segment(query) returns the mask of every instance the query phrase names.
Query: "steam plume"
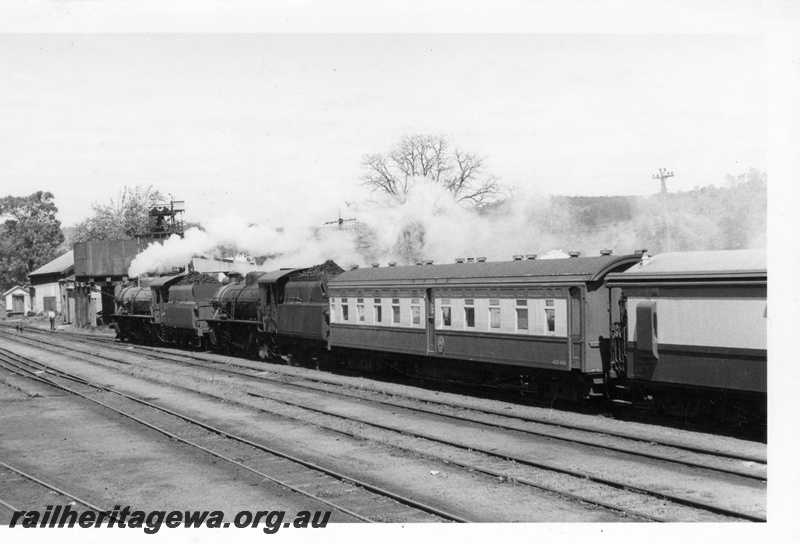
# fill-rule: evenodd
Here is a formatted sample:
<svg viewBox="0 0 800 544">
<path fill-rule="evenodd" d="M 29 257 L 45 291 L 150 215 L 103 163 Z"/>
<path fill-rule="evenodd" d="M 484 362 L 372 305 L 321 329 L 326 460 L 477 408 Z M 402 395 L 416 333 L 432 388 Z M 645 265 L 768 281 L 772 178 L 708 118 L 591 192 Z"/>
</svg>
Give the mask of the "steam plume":
<svg viewBox="0 0 800 544">
<path fill-rule="evenodd" d="M 184 265 L 195 255 L 213 256 L 218 246 L 230 246 L 266 258 L 261 270 L 311 266 L 331 259 L 346 269 L 354 265 L 363 266 L 373 262 L 407 264 L 422 260 L 433 260 L 438 263 L 453 262 L 456 257 L 486 257 L 491 261 L 511 259 L 514 254 L 538 254 L 540 258 L 567 257 L 566 251 L 579 251 L 584 255 L 599 255 L 600 249 L 612 249 L 616 254 L 629 253 L 638 248 L 648 248 L 650 253 L 752 247 L 766 243 L 766 175 L 760 178 L 723 189 L 710 188 L 671 195 L 669 222 L 673 248 L 664 246 L 666 218 L 659 197 L 518 197 L 479 211 L 461 206 L 444 187 L 424 178 L 418 179 L 402 201 L 388 198 L 365 201 L 347 209 L 358 221 L 323 227 L 324 220 L 310 215 L 294 217 L 298 225 L 275 226 L 268 223 L 253 225 L 238 217 L 230 215 L 210 220 L 205 231 L 190 228 L 183 239 L 174 236 L 161 244 L 153 244 L 135 259 L 128 273 L 132 278 L 145 273 L 162 273 Z"/>
</svg>

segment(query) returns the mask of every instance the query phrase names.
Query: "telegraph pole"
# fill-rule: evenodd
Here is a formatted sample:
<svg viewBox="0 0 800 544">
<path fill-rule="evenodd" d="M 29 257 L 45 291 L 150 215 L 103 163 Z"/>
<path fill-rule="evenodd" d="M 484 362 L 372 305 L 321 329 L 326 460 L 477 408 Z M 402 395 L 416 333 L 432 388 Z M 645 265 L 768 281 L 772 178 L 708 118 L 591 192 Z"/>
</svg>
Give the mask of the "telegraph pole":
<svg viewBox="0 0 800 544">
<path fill-rule="evenodd" d="M 343 219 L 341 215 L 341 211 L 339 209 L 339 216 L 338 220 L 335 221 L 325 222 L 324 225 L 329 225 L 336 224 L 338 225 L 338 229 L 341 230 L 344 223 L 346 222 L 357 221 L 357 218 Z"/>
<path fill-rule="evenodd" d="M 671 249 L 670 224 L 669 211 L 667 196 L 666 179 L 674 176 L 673 172 L 667 172 L 665 168 L 660 168 L 659 173 L 652 175 L 653 179 L 660 179 L 661 183 L 661 190 L 665 212 L 666 240 L 666 251 L 670 251 Z"/>
</svg>

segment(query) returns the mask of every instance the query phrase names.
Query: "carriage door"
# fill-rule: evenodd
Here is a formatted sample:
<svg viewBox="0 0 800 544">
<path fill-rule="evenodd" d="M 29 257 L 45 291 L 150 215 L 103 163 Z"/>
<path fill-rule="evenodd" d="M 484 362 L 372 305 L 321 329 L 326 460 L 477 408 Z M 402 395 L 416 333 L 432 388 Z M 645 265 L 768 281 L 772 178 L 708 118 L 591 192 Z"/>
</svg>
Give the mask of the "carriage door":
<svg viewBox="0 0 800 544">
<path fill-rule="evenodd" d="M 570 300 L 569 317 L 569 352 L 570 368 L 582 369 L 582 341 L 583 337 L 582 328 L 582 296 L 580 287 L 573 287 L 569 289 Z"/>
<path fill-rule="evenodd" d="M 434 355 L 436 351 L 435 326 L 435 307 L 432 289 L 426 289 L 426 302 L 425 306 L 426 320 L 427 348 L 427 353 L 430 355 Z"/>
</svg>

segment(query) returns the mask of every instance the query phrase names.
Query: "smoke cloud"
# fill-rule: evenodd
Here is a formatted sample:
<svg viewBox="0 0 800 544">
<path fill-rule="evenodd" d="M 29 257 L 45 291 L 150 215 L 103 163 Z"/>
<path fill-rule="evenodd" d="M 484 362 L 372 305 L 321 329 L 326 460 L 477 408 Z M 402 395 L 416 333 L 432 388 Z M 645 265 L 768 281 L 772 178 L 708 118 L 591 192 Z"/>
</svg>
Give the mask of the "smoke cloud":
<svg viewBox="0 0 800 544">
<path fill-rule="evenodd" d="M 514 254 L 538 254 L 539 258 L 564 258 L 569 251 L 580 251 L 582 255 L 598 255 L 601 249 L 611 249 L 617 254 L 631 253 L 636 249 L 647 248 L 651 254 L 662 252 L 758 247 L 766 242 L 766 176 L 758 173 L 720 189 L 711 187 L 669 196 L 668 208 L 658 194 L 651 197 L 541 197 L 521 195 L 481 210 L 461 206 L 444 187 L 424 178 L 418 179 L 402 200 L 388 196 L 360 202 L 345 209 L 344 223 L 325 225 L 321 218 L 297 213 L 291 219 L 294 224 L 274 225 L 267 220 L 257 226 L 231 214 L 207 222 L 205 230 L 189 229 L 182 239 L 176 235 L 162 243 L 152 244 L 131 263 L 129 276 L 167 272 L 187 264 L 193 256 L 214 257 L 219 246 L 235 247 L 239 251 L 266 258 L 260 270 L 312 266 L 330 259 L 347 269 L 354 265 L 367 266 L 372 262 L 407 264 L 430 259 L 437 263 L 452 263 L 456 257 L 486 257 L 489 261 L 510 260 Z"/>
</svg>

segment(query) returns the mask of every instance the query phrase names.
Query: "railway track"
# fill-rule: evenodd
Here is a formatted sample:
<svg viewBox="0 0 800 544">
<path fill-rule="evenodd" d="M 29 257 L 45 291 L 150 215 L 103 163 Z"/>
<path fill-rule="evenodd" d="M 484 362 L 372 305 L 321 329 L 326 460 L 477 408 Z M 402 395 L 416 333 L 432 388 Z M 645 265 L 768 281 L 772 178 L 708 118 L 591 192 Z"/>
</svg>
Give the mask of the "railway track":
<svg viewBox="0 0 800 544">
<path fill-rule="evenodd" d="M 530 431 L 515 425 L 494 424 L 499 427 L 554 438 L 564 439 L 564 430 L 587 433 L 597 438 L 602 437 L 609 438 L 616 442 L 626 442 L 648 446 L 657 446 L 673 449 L 666 455 L 638 450 L 632 447 L 622 448 L 616 443 L 611 444 L 602 440 L 586 440 L 576 437 L 572 441 L 624 453 L 631 453 L 654 459 L 676 462 L 699 468 L 708 468 L 755 479 L 766 480 L 766 454 L 741 453 L 732 449 L 700 447 L 689 443 L 652 437 L 645 438 L 629 433 L 553 420 L 548 418 L 513 415 L 503 411 L 451 403 L 425 401 L 428 405 L 434 404 L 438 407 L 432 410 L 421 407 L 402 406 L 397 403 L 400 398 L 415 402 L 421 401 L 419 397 L 393 393 L 391 403 L 377 398 L 369 399 L 374 402 L 395 407 L 402 407 L 424 413 L 429 413 L 473 423 L 485 423 L 485 420 L 474 417 L 443 413 L 442 408 L 450 408 L 527 423 L 532 423 L 545 427 L 556 428 L 561 432 L 555 433 L 544 430 Z M 219 369 L 251 378 L 306 389 L 312 389 L 354 398 L 363 398 L 363 391 L 370 390 L 382 396 L 387 396 L 381 388 L 360 387 L 357 395 L 342 391 L 343 387 L 340 381 L 304 375 L 287 374 L 285 370 L 280 372 L 272 371 L 273 377 L 264 375 L 264 365 L 248 362 L 233 362 L 230 357 L 225 360 L 195 356 L 190 353 L 173 354 L 164 348 L 124 344 L 114 339 L 87 335 L 79 335 L 85 340 L 128 354 L 133 346 L 136 350 L 155 354 L 158 358 L 179 364 Z M 688 453 L 738 462 L 753 463 L 749 469 L 736 468 L 728 469 L 722 466 L 711 466 L 701 461 L 696 462 L 690 459 L 675 459 Z M 94 354 L 91 350 L 76 350 L 88 355 Z M 110 359 L 123 364 L 130 364 L 123 359 Z M 47 331 L 35 331 L 41 334 Z"/>
<path fill-rule="evenodd" d="M 34 475 L 30 469 L 25 469 L 0 461 L 0 506 L 0 524 L 9 524 L 14 513 L 35 510 L 44 512 L 46 506 L 59 504 L 64 505 L 69 505 L 71 510 L 79 514 L 86 510 L 92 510 L 96 512 L 102 512 L 107 510 L 90 501 L 62 488 L 60 484 L 45 481 L 41 476 Z M 56 526 L 56 520 L 54 520 L 50 528 Z"/>
<path fill-rule="evenodd" d="M 17 355 L 5 349 L 0 349 L 0 366 L 7 371 L 48 385 L 96 404 L 192 448 L 255 474 L 274 484 L 304 496 L 326 507 L 337 510 L 353 521 L 369 522 L 382 521 L 387 517 L 395 520 L 432 522 L 437 521 L 467 522 L 465 518 L 326 468 L 199 421 L 191 417 L 58 369 L 52 366 Z M 223 437 L 236 443 L 239 452 L 222 454 L 220 446 L 214 447 L 218 437 Z M 321 492 L 308 492 L 305 488 L 324 490 L 324 495 L 337 497 L 336 501 L 325 498 Z M 82 386 L 84 391 L 76 390 L 75 385 Z M 247 464 L 236 458 L 248 458 Z"/>
<path fill-rule="evenodd" d="M 712 450 L 675 442 L 660 442 L 635 436 L 628 433 L 613 433 L 584 426 L 567 425 L 540 418 L 513 416 L 499 411 L 468 409 L 469 415 L 463 415 L 464 407 L 443 403 L 419 405 L 419 399 L 407 396 L 400 399 L 395 393 L 387 400 L 387 395 L 373 390 L 371 395 L 362 388 L 355 393 L 345 391 L 342 386 L 328 380 L 292 377 L 290 382 L 285 376 L 278 373 L 273 377 L 252 373 L 254 366 L 227 362 L 215 362 L 196 357 L 180 355 L 166 355 L 162 352 L 158 356 L 167 361 L 221 370 L 228 373 L 305 390 L 310 389 L 351 399 L 366 400 L 377 404 L 450 419 L 467 423 L 491 425 L 497 428 L 536 436 L 556 439 L 649 459 L 679 464 L 688 467 L 711 470 L 760 481 L 767 481 L 766 457 L 742 454 L 731 451 Z M 103 344 L 120 346 L 103 339 Z M 526 428 L 526 424 L 534 424 L 536 429 Z M 159 353 L 157 349 L 146 348 L 151 352 Z M 234 370 L 230 367 L 237 367 L 243 370 Z M 661 451 L 652 451 L 657 448 Z"/>
<path fill-rule="evenodd" d="M 674 503 L 715 513 L 723 516 L 754 521 L 764 521 L 764 516 L 725 508 L 706 502 L 689 499 L 683 496 L 667 493 L 663 490 L 651 489 L 613 480 L 582 471 L 569 470 L 557 464 L 536 462 L 528 458 L 515 456 L 478 447 L 474 444 L 443 440 L 439 437 L 426 433 L 412 432 L 407 428 L 397 428 L 390 425 L 381 425 L 366 419 L 348 418 L 352 421 L 389 431 L 430 441 L 472 452 L 477 452 L 491 459 L 501 459 L 505 462 L 532 467 L 539 470 L 554 471 L 571 477 L 590 481 L 599 485 L 612 487 L 626 493 L 632 492 L 658 499 L 666 499 Z M 357 394 L 316 388 L 327 394 L 333 394 L 361 401 L 366 400 L 397 409 L 405 409 L 474 424 L 488 425 L 486 421 L 473 416 L 469 417 L 450 414 L 443 414 L 441 405 L 435 409 L 404 406 L 400 406 L 393 398 L 392 402 L 364 398 L 362 390 Z M 666 454 L 653 455 L 598 443 L 597 439 L 590 441 L 574 438 L 570 441 L 586 446 L 603 448 L 627 455 L 637 455 L 662 462 L 676 462 Z M 709 471 L 716 471 L 741 478 L 761 479 L 757 469 L 753 471 L 732 471 L 719 467 L 709 466 L 709 463 L 686 462 L 680 461 L 683 465 Z M 166 355 L 155 349 L 151 351 L 166 360 L 180 364 L 193 364 L 205 367 L 217 365 L 215 369 L 219 370 L 219 364 L 203 360 L 203 364 L 186 362 L 187 358 L 202 359 L 198 357 L 183 355 L 178 356 Z M 501 478 L 508 477 L 506 473 L 477 465 L 451 460 L 447 461 L 468 470 L 481 472 Z M 343 414 L 324 410 L 313 409 L 306 405 L 270 398 L 271 402 L 279 402 L 299 409 L 318 413 L 327 417 L 344 418 Z M 550 439 L 567 440 L 567 438 L 542 431 L 531 432 L 516 425 L 505 425 L 506 430 L 544 437 Z M 609 508 L 616 508 L 606 501 L 593 501 L 590 497 L 572 493 L 569 497 Z M 260 375 L 255 377 L 259 379 L 279 383 L 283 386 L 298 387 L 309 389 L 308 384 L 287 383 L 281 379 L 269 378 Z M 536 482 L 517 477 L 515 482 L 565 494 L 555 488 L 542 485 Z M 631 509 L 622 509 L 628 513 L 651 519 L 661 520 L 662 518 Z M 227 374 L 238 374 L 251 379 L 255 376 L 250 372 L 233 371 L 227 364 L 224 369 Z M 238 365 L 251 371 L 252 367 L 244 365 Z M 358 437 L 358 433 L 349 433 L 354 437 Z M 116 349 L 122 346 L 111 344 Z M 106 339 L 100 343 L 106 344 Z M 579 430 L 585 433 L 586 429 Z M 501 416 L 508 418 L 507 414 Z M 93 352 L 88 354 L 97 355 Z M 755 461 L 744 461 L 750 463 Z"/>
</svg>

